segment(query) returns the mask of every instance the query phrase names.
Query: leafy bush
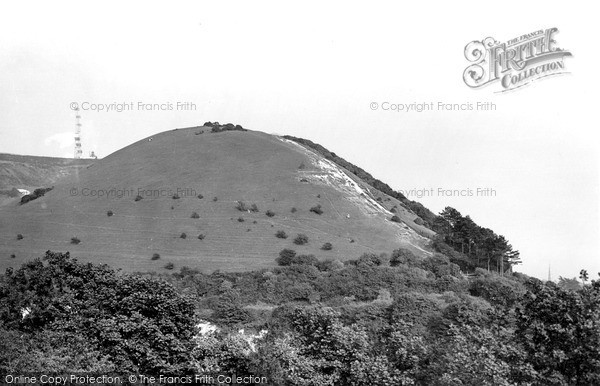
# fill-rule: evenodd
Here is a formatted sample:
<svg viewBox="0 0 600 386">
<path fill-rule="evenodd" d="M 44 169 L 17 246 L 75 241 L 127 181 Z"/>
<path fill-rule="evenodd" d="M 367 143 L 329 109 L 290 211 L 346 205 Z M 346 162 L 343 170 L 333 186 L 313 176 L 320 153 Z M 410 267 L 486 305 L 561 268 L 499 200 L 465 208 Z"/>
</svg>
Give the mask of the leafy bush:
<svg viewBox="0 0 600 386">
<path fill-rule="evenodd" d="M 186 239 L 187 237 L 186 233 L 181 233 L 180 238 L 182 239 Z"/>
<path fill-rule="evenodd" d="M 80 239 L 76 237 L 72 237 L 70 242 L 71 244 L 75 244 L 75 245 L 80 243 L 81 241 Z"/>
<path fill-rule="evenodd" d="M 414 219 L 414 222 L 415 224 L 423 226 L 425 224 L 423 220 L 419 217 L 418 217 Z"/>
<path fill-rule="evenodd" d="M 390 218 L 390 221 L 398 223 L 401 223 L 401 219 L 396 215 L 395 215 Z"/>
<path fill-rule="evenodd" d="M 299 245 L 303 245 L 307 243 L 308 243 L 308 236 L 307 236 L 304 234 L 298 234 L 296 238 L 294 240 L 294 244 Z"/>
<path fill-rule="evenodd" d="M 50 187 L 46 188 L 39 188 L 35 189 L 33 193 L 26 195 L 22 197 L 20 203 L 21 205 L 36 199 L 43 196 L 49 191 L 50 191 L 54 188 L 53 187 Z"/>
<path fill-rule="evenodd" d="M 198 213 L 197 212 L 193 212 L 191 216 L 191 218 L 196 219 L 198 219 L 200 217 Z"/>
<path fill-rule="evenodd" d="M 153 260 L 157 260 L 160 259 L 160 254 L 156 253 L 153 254 L 151 259 Z"/>
<path fill-rule="evenodd" d="M 107 216 L 110 217 L 114 215 L 112 214 L 114 214 L 112 210 L 108 210 L 110 211 L 107 211 Z"/>
<path fill-rule="evenodd" d="M 203 234 L 199 234 L 197 238 L 200 240 L 203 240 L 205 237 L 205 235 Z"/>
<path fill-rule="evenodd" d="M 331 243 L 329 242 L 327 242 L 322 245 L 321 249 L 327 251 L 332 250 L 332 246 L 333 247 Z"/>
<path fill-rule="evenodd" d="M 24 238 L 22 234 L 17 234 L 17 240 L 22 240 Z"/>
<path fill-rule="evenodd" d="M 218 197 L 214 196 L 216 197 L 213 197 L 213 202 L 214 202 L 218 201 Z"/>
<path fill-rule="evenodd" d="M 240 221 L 240 223 L 245 221 L 243 217 L 239 217 L 237 220 L 239 223 Z"/>
<path fill-rule="evenodd" d="M 320 204 L 315 206 L 314 205 L 311 209 L 310 207 L 310 212 L 316 213 L 316 214 L 320 215 L 324 212 L 323 211 Z"/>
<path fill-rule="evenodd" d="M 400 248 L 393 251 L 390 261 L 390 265 L 393 267 L 404 264 L 411 266 L 417 265 L 419 259 L 415 256 L 413 252 L 407 249 Z"/>
<path fill-rule="evenodd" d="M 180 199 L 180 197 L 176 192 L 172 197 L 172 199 Z"/>
<path fill-rule="evenodd" d="M 134 200 L 135 202 L 136 200 L 136 202 L 141 200 L 144 198 L 140 195 L 137 195 Z"/>
<path fill-rule="evenodd" d="M 16 259 L 16 255 L 15 254 L 11 254 L 10 257 L 14 259 L 15 257 Z"/>
<path fill-rule="evenodd" d="M 279 256 L 276 260 L 277 264 L 281 266 L 291 265 L 291 260 L 296 256 L 296 252 L 294 250 L 288 249 L 287 248 L 280 251 Z"/>
<path fill-rule="evenodd" d="M 275 216 L 275 213 L 273 211 L 269 210 L 267 210 L 265 214 L 269 217 L 271 217 Z"/>
<path fill-rule="evenodd" d="M 277 234 L 275 234 L 277 238 L 286 239 L 288 236 L 285 231 L 281 230 L 280 230 L 275 233 Z"/>
<path fill-rule="evenodd" d="M 298 210 L 294 207 L 291 208 L 291 213 L 294 213 Z"/>
<path fill-rule="evenodd" d="M 199 199 L 203 199 L 205 197 L 201 194 L 198 194 L 197 198 Z"/>
<path fill-rule="evenodd" d="M 171 262 L 167 263 L 164 267 L 165 269 L 170 270 L 174 269 L 174 263 Z"/>
</svg>

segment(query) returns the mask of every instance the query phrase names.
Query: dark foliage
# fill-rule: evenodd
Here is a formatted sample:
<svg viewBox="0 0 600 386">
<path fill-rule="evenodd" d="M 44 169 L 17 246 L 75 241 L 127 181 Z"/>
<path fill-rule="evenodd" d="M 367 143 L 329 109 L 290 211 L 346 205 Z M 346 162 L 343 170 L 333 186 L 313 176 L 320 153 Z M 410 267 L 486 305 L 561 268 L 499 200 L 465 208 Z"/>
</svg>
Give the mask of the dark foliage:
<svg viewBox="0 0 600 386">
<path fill-rule="evenodd" d="M 317 213 L 315 214 L 321 215 L 323 212 L 321 205 L 320 204 L 315 206 L 314 206 L 310 208 L 310 212 Z"/>
<path fill-rule="evenodd" d="M 27 203 L 45 195 L 45 194 L 53 189 L 53 187 L 49 187 L 45 188 L 38 188 L 33 191 L 33 193 L 26 195 L 24 195 L 21 199 L 20 203 L 21 205 Z"/>
<path fill-rule="evenodd" d="M 299 245 L 303 245 L 308 243 L 308 236 L 307 236 L 304 234 L 298 234 L 296 238 L 294 240 L 294 244 Z"/>
</svg>

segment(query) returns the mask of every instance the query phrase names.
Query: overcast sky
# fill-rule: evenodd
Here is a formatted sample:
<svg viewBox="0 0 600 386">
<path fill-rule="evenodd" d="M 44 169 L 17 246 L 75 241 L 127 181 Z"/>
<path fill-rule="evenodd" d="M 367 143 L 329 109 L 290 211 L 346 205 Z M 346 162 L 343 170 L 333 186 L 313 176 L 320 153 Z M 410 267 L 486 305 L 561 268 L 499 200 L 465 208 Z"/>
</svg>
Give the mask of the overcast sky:
<svg viewBox="0 0 600 386">
<path fill-rule="evenodd" d="M 598 55 L 595 13 L 592 6 L 568 5 L 564 2 L 407 2 L 297 2 L 293 5 L 279 1 L 202 2 L 101 2 L 94 4 L 78 2 L 13 2 L 4 4 L 0 17 L 0 152 L 73 157 L 74 102 L 89 108 L 82 113 L 84 155 L 92 151 L 102 157 L 155 132 L 200 124 L 208 120 L 241 124 L 249 129 L 305 137 L 321 144 L 399 190 L 433 189 L 433 194 L 417 199 L 436 213 L 448 205 L 504 236 L 520 251 L 524 264 L 517 270 L 546 279 L 550 263 L 553 277 L 574 277 L 586 267 L 594 278 L 600 270 L 599 225 Z M 499 85 L 473 90 L 465 85 L 461 76 L 468 63 L 463 54 L 466 43 L 490 36 L 503 42 L 535 30 L 558 27 L 557 45 L 574 53 L 564 61 L 569 75 L 550 77 L 513 92 L 497 93 Z M 382 110 L 385 103 L 495 103 L 496 111 L 447 111 L 395 112 Z M 472 190 L 492 188 L 496 196 L 442 196 L 438 190 Z M 91 111 L 92 104 L 116 106 L 133 103 L 133 111 Z M 140 111 L 138 103 L 171 104 L 172 110 Z M 177 110 L 177 102 L 190 102 L 191 111 Z"/>
</svg>

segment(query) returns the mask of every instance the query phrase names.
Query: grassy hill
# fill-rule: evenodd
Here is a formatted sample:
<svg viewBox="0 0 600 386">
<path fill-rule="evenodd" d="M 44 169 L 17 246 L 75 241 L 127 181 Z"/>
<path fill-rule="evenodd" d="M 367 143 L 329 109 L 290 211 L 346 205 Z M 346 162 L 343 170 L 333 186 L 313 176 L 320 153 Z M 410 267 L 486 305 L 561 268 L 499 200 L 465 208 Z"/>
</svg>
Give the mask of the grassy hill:
<svg viewBox="0 0 600 386">
<path fill-rule="evenodd" d="M 176 268 L 185 265 L 206 271 L 219 270 L 236 271 L 271 267 L 282 248 L 291 248 L 302 254 L 313 254 L 322 259 L 328 258 L 344 260 L 356 258 L 365 252 L 383 253 L 402 246 L 424 257 L 429 230 L 415 223 L 417 216 L 396 199 L 373 188 L 353 174 L 305 146 L 286 139 L 254 131 L 235 131 L 213 132 L 207 126 L 167 131 L 141 140 L 91 164 L 87 161 L 55 163 L 52 176 L 63 173 L 54 182 L 55 188 L 44 196 L 21 206 L 16 199 L 0 208 L 0 268 L 18 265 L 49 250 L 69 251 L 84 260 L 105 263 L 128 270 L 164 270 L 165 263 L 173 263 Z M 308 236 L 308 244 L 296 245 L 293 240 L 299 233 Z M 240 200 L 248 209 L 255 203 L 258 211 L 240 211 L 237 207 Z M 332 243 L 332 250 L 321 250 L 324 243 Z M 285 231 L 287 238 L 275 237 L 277 231 Z M 389 221 L 395 213 L 401 222 Z M 71 244 L 72 237 L 81 240 L 78 244 Z M 322 214 L 310 210 L 320 206 Z M 161 255 L 157 260 L 150 259 L 155 254 Z"/>
</svg>

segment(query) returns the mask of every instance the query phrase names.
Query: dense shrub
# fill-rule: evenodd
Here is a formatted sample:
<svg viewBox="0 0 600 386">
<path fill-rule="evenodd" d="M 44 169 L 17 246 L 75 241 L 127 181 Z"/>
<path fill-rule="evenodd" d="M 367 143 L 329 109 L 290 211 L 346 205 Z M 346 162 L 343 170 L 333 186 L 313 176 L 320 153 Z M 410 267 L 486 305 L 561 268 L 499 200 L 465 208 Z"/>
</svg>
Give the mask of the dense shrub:
<svg viewBox="0 0 600 386">
<path fill-rule="evenodd" d="M 396 215 L 395 215 L 390 218 L 390 221 L 398 223 L 402 222 L 401 221 L 400 217 L 399 217 Z"/>
<path fill-rule="evenodd" d="M 275 213 L 273 211 L 269 210 L 267 210 L 265 214 L 269 217 L 271 217 L 275 216 Z"/>
<path fill-rule="evenodd" d="M 72 237 L 70 242 L 71 244 L 75 244 L 75 245 L 80 243 L 81 241 L 80 239 L 76 237 Z"/>
<path fill-rule="evenodd" d="M 112 210 L 108 210 L 110 211 L 107 211 L 107 216 L 110 217 L 114 215 L 112 214 L 114 214 Z"/>
<path fill-rule="evenodd" d="M 298 210 L 294 207 L 291 208 L 291 213 L 294 213 Z"/>
<path fill-rule="evenodd" d="M 238 210 L 244 212 L 255 212 L 255 213 L 259 211 L 258 207 L 254 202 L 252 205 L 248 206 L 245 202 L 241 201 L 237 201 L 236 208 Z"/>
<path fill-rule="evenodd" d="M 297 245 L 303 245 L 307 243 L 308 243 L 308 236 L 307 236 L 304 234 L 298 234 L 296 238 L 294 239 L 294 243 Z"/>
<path fill-rule="evenodd" d="M 285 254 L 280 253 L 280 257 L 276 261 L 280 266 L 301 265 L 311 265 L 315 266 L 319 264 L 319 260 L 313 255 L 296 255 L 294 251 L 288 250 L 282 250 L 285 251 L 292 251 L 284 253 Z"/>
<path fill-rule="evenodd" d="M 415 256 L 413 252 L 407 249 L 400 248 L 393 251 L 390 261 L 390 265 L 394 267 L 401 264 L 405 264 L 411 266 L 418 265 L 419 259 Z"/>
<path fill-rule="evenodd" d="M 176 192 L 172 197 L 172 199 L 180 199 L 180 197 Z"/>
<path fill-rule="evenodd" d="M 218 197 L 214 196 L 216 197 L 213 197 L 213 202 L 214 202 L 218 201 Z"/>
<path fill-rule="evenodd" d="M 141 200 L 144 198 L 140 195 L 137 195 L 134 200 L 135 202 L 136 200 L 136 202 Z"/>
<path fill-rule="evenodd" d="M 170 270 L 174 269 L 174 263 L 171 262 L 167 263 L 164 267 L 165 269 Z"/>
<path fill-rule="evenodd" d="M 17 234 L 17 240 L 22 240 L 24 238 L 22 234 Z"/>
<path fill-rule="evenodd" d="M 198 199 L 202 199 L 205 197 L 201 194 L 198 194 L 197 197 Z"/>
<path fill-rule="evenodd" d="M 156 253 L 153 254 L 151 259 L 153 260 L 157 260 L 160 259 L 160 254 Z"/>
<path fill-rule="evenodd" d="M 14 259 L 15 257 L 16 259 L 16 255 L 15 254 L 11 254 L 10 257 Z"/>
<path fill-rule="evenodd" d="M 235 125 L 231 123 L 229 123 L 222 125 L 218 123 L 220 122 L 207 122 L 203 125 L 210 128 L 211 126 L 211 133 L 217 133 L 227 131 L 246 131 L 248 130 L 244 128 L 240 125 Z"/>
<path fill-rule="evenodd" d="M 277 238 L 286 239 L 288 237 L 285 231 L 281 230 L 280 230 L 278 231 L 277 231 L 275 235 L 276 235 Z"/>
<path fill-rule="evenodd" d="M 243 222 L 246 220 L 242 217 L 240 217 L 236 220 L 239 222 Z"/>
<path fill-rule="evenodd" d="M 199 234 L 197 238 L 200 240 L 203 240 L 205 237 L 205 235 L 203 234 Z"/>
<path fill-rule="evenodd" d="M 288 249 L 287 248 L 280 251 L 279 256 L 276 260 L 277 264 L 283 266 L 290 265 L 291 263 L 291 259 L 295 257 L 296 256 L 296 252 L 294 250 Z"/>
<path fill-rule="evenodd" d="M 317 213 L 315 214 L 321 215 L 323 212 L 321 205 L 320 204 L 315 206 L 314 206 L 310 208 L 310 212 Z"/>
<path fill-rule="evenodd" d="M 187 237 L 186 233 L 181 233 L 180 238 L 182 239 L 186 239 Z"/>
<path fill-rule="evenodd" d="M 47 192 L 52 190 L 53 188 L 54 187 L 50 187 L 46 188 L 39 188 L 35 189 L 33 193 L 26 195 L 22 197 L 20 203 L 21 205 L 38 198 L 44 196 Z"/>
<path fill-rule="evenodd" d="M 193 212 L 191 215 L 191 218 L 196 219 L 198 219 L 200 217 L 198 213 L 197 212 Z"/>
<path fill-rule="evenodd" d="M 333 247 L 331 243 L 329 242 L 327 242 L 322 245 L 321 249 L 327 251 L 332 250 L 332 246 Z"/>
</svg>

